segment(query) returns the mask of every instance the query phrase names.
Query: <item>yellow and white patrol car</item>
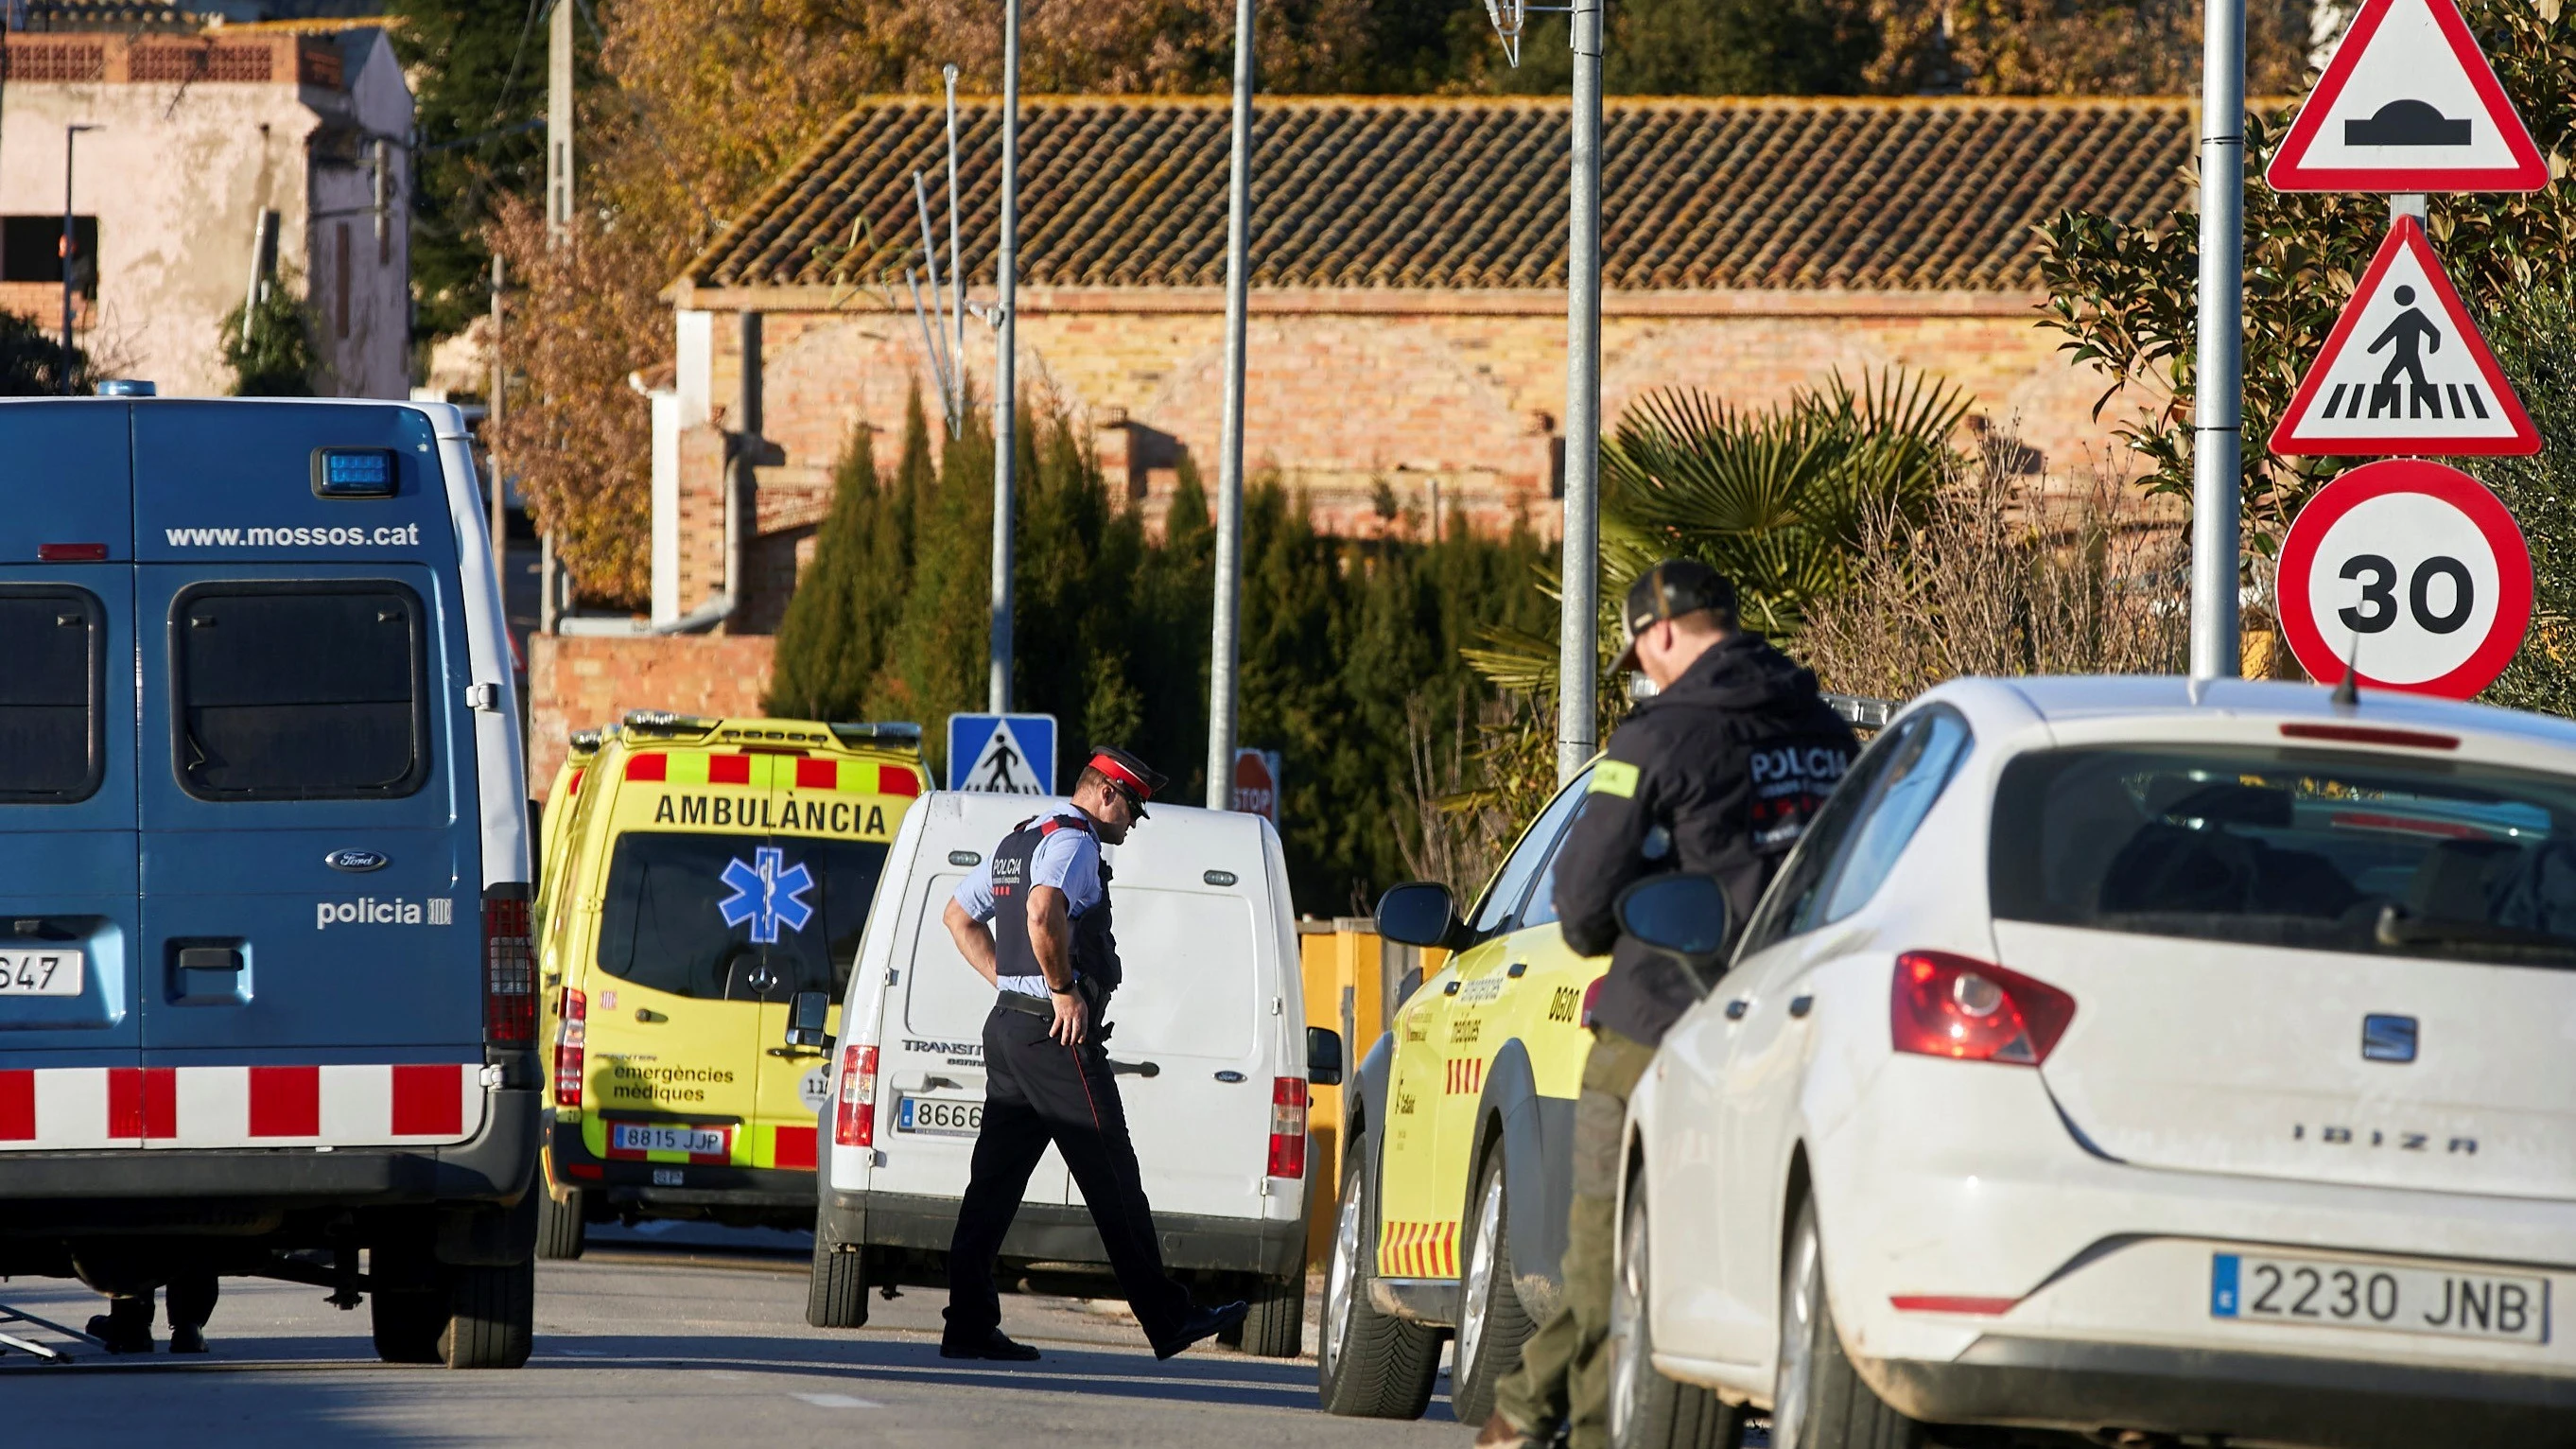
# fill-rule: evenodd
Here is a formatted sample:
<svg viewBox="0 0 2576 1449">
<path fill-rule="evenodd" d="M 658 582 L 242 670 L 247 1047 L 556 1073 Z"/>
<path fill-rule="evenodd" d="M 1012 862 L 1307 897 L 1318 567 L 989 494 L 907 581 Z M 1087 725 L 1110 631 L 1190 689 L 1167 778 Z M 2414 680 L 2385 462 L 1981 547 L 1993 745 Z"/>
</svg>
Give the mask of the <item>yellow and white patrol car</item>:
<svg viewBox="0 0 2576 1449">
<path fill-rule="evenodd" d="M 1444 1337 L 1457 1337 L 1451 1398 L 1459 1422 L 1480 1423 L 1490 1414 L 1495 1385 L 1517 1364 L 1521 1342 L 1554 1305 L 1570 1205 L 1574 1107 L 1591 1038 L 1582 1018 L 1609 959 L 1579 957 L 1560 938 L 1550 877 L 1554 857 L 1591 781 L 1588 769 L 1561 791 L 1522 836 L 1466 917 L 1411 943 L 1454 948 L 1442 967 L 1408 996 L 1346 1090 L 1345 1177 L 1332 1247 L 1318 1369 L 1327 1411 L 1375 1417 L 1418 1418 L 1431 1397 Z"/>
<path fill-rule="evenodd" d="M 701 1217 L 734 1226 L 808 1227 L 814 1215 L 817 1113 L 827 1093 L 827 1046 L 891 838 L 925 785 L 917 725 L 702 718 L 636 711 L 565 765 L 547 817 L 539 964 L 554 1049 L 540 1254 L 577 1257 L 588 1220 Z"/>
</svg>

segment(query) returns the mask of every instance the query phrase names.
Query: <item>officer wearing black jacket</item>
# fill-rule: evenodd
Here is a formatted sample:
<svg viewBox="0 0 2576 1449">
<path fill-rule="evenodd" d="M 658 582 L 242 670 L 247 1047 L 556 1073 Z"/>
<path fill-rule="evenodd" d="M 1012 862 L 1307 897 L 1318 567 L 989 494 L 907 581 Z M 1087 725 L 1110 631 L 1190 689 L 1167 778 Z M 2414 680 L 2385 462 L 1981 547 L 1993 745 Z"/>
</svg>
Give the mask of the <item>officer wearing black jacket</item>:
<svg viewBox="0 0 2576 1449">
<path fill-rule="evenodd" d="M 948 1261 L 951 1292 L 941 1350 L 945 1358 L 1037 1360 L 1040 1351 L 1003 1335 L 993 1266 L 1034 1169 L 1052 1142 L 1084 1197 L 1130 1306 L 1158 1358 L 1168 1358 L 1243 1321 L 1249 1309 L 1241 1302 L 1203 1310 L 1165 1270 L 1119 1093 L 1105 1052 L 1107 1006 L 1123 975 L 1111 923 L 1110 872 L 1099 849 L 1123 841 L 1164 779 L 1122 749 L 1100 747 L 1079 776 L 1070 804 L 1020 823 L 956 891 L 942 918 L 964 957 L 998 992 L 983 1032 L 987 1097 Z"/>
<path fill-rule="evenodd" d="M 1607 1443 L 1607 1342 L 1619 1142 L 1629 1096 L 1666 1031 L 1698 997 L 1677 963 L 1619 936 L 1612 908 L 1622 889 L 1641 877 L 1671 870 L 1712 874 L 1723 883 L 1739 927 L 1848 766 L 1859 748 L 1848 726 L 1821 700 L 1813 674 L 1738 625 L 1732 583 L 1702 564 L 1670 559 L 1649 571 L 1629 590 L 1622 616 L 1629 643 L 1615 668 L 1642 671 L 1659 689 L 1616 732 L 1593 771 L 1585 802 L 1555 860 L 1552 893 L 1567 946 L 1585 955 L 1613 955 L 1591 1022 L 1594 1032 L 1576 1111 L 1572 1202 L 1559 1308 L 1523 1347 L 1521 1367 L 1498 1387 L 1497 1410 L 1475 1443 L 1483 1449 L 1546 1445 L 1562 1425 L 1573 1449 L 1598 1449 Z"/>
</svg>

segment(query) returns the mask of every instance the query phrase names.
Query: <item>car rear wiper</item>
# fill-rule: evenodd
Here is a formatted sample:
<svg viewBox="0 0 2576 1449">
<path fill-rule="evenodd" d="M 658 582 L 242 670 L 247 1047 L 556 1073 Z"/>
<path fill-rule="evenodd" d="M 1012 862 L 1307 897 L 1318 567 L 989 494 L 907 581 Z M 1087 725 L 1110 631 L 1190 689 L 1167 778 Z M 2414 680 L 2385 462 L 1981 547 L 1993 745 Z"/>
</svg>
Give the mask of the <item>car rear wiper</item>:
<svg viewBox="0 0 2576 1449">
<path fill-rule="evenodd" d="M 2387 948 L 2428 945 L 2459 946 L 2519 959 L 2576 960 L 2576 940 L 2538 931 L 2480 922 L 2430 920 L 2412 917 L 2392 902 L 2381 909 L 2374 933 L 2377 944 Z"/>
</svg>

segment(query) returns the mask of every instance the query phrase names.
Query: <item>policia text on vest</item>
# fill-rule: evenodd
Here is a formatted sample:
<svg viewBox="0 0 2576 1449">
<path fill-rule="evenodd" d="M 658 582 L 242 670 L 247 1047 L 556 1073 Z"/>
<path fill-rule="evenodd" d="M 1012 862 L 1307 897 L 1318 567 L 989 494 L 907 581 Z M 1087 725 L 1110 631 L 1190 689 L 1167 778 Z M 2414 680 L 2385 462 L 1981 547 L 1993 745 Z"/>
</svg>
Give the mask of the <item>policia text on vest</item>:
<svg viewBox="0 0 2576 1449">
<path fill-rule="evenodd" d="M 958 888 L 942 916 L 967 963 L 996 986 L 996 1002 L 983 1027 L 987 1098 L 949 1256 L 951 1293 L 941 1351 L 944 1357 L 1033 1361 L 1039 1352 L 1003 1335 L 993 1266 L 1030 1178 L 1050 1142 L 1056 1147 L 1082 1193 L 1131 1309 L 1159 1358 L 1168 1358 L 1243 1321 L 1246 1303 L 1201 1309 L 1165 1270 L 1120 1095 L 1107 1059 L 1108 1006 L 1122 976 L 1111 922 L 1110 873 L 1099 847 L 1123 841 L 1163 779 L 1125 751 L 1099 747 L 1081 774 L 1069 806 L 1020 823 Z"/>
</svg>

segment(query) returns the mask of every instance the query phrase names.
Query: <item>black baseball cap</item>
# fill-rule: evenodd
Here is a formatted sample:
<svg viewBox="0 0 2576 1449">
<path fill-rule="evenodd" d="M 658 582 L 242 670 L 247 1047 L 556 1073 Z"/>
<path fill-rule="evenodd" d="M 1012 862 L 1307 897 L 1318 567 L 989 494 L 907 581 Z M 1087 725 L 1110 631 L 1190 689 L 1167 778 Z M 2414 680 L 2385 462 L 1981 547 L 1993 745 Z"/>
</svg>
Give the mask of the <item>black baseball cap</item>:
<svg viewBox="0 0 2576 1449">
<path fill-rule="evenodd" d="M 1100 772 L 1129 802 L 1139 820 L 1147 817 L 1146 802 L 1167 784 L 1166 778 L 1132 754 L 1117 747 L 1094 745 L 1087 766 Z"/>
<path fill-rule="evenodd" d="M 1626 646 L 1612 666 L 1615 673 L 1637 668 L 1636 637 L 1654 624 L 1700 611 L 1715 610 L 1732 615 L 1736 608 L 1736 589 L 1731 581 L 1711 568 L 1693 560 L 1676 558 L 1658 562 L 1630 586 L 1621 614 Z"/>
</svg>

